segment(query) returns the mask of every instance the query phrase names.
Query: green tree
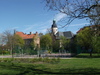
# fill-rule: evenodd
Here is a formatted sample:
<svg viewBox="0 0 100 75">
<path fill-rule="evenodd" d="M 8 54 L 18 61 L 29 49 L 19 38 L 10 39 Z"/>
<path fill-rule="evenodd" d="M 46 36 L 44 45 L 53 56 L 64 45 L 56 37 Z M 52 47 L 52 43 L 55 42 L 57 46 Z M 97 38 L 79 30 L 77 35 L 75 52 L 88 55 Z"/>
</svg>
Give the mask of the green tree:
<svg viewBox="0 0 100 75">
<path fill-rule="evenodd" d="M 52 43 L 53 44 L 52 47 L 53 52 L 59 52 L 60 48 L 60 44 L 59 40 L 57 40 Z"/>
<path fill-rule="evenodd" d="M 92 40 L 92 36 L 93 38 L 92 32 L 90 28 L 91 27 L 86 27 L 78 33 L 76 37 L 77 37 L 77 44 L 81 46 L 81 47 L 85 47 L 86 50 L 92 49 L 92 43 L 93 45 Z M 90 56 L 92 56 L 92 52 L 90 50 Z"/>
<path fill-rule="evenodd" d="M 13 37 L 13 41 L 15 46 L 23 47 L 25 44 L 24 40 L 18 35 L 15 34 Z"/>
<path fill-rule="evenodd" d="M 70 45 L 71 41 L 70 39 L 67 39 L 65 44 L 65 48 L 69 53 L 70 49 Z"/>
<path fill-rule="evenodd" d="M 13 53 L 17 53 L 15 52 L 23 54 L 23 48 L 25 44 L 24 40 L 18 35 L 16 34 L 14 34 L 12 38 L 13 46 Z"/>
<path fill-rule="evenodd" d="M 92 44 L 90 44 L 92 40 L 92 35 L 90 34 L 92 34 L 90 29 L 91 28 L 87 27 L 85 28 L 77 34 L 77 43 L 80 44 L 80 45 L 85 47 L 87 48 Z"/>
<path fill-rule="evenodd" d="M 60 36 L 59 45 L 60 43 L 60 52 L 62 52 L 62 53 L 66 51 L 67 50 L 69 50 L 69 46 L 70 40 L 63 36 Z"/>
<path fill-rule="evenodd" d="M 42 36 L 41 35 L 40 42 L 41 45 L 40 45 L 42 49 L 48 49 L 46 50 L 51 49 L 52 45 L 52 39 L 50 35 L 48 34 L 46 34 Z"/>
<path fill-rule="evenodd" d="M 100 36 L 96 37 L 98 36 L 93 36 L 92 39 L 93 45 L 92 43 L 93 49 L 93 51 L 98 53 L 99 55 L 100 53 Z"/>
<path fill-rule="evenodd" d="M 67 49 L 65 48 L 69 45 L 70 41 L 70 40 L 63 36 L 60 36 L 60 44 L 62 48 L 63 49 Z"/>
<path fill-rule="evenodd" d="M 34 37 L 31 42 L 31 46 L 30 44 L 32 50 L 36 49 L 35 48 L 34 39 Z"/>
</svg>

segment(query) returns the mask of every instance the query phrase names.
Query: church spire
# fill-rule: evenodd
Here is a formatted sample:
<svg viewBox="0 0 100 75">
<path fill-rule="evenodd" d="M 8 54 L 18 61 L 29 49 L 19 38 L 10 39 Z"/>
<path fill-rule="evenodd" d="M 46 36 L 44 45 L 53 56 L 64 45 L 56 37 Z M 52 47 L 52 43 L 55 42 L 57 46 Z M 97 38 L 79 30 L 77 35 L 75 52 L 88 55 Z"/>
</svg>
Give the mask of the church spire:
<svg viewBox="0 0 100 75">
<path fill-rule="evenodd" d="M 56 36 L 56 35 L 58 31 L 57 24 L 56 26 L 56 21 L 54 19 L 53 22 L 51 29 L 52 29 L 52 33 Z"/>
<path fill-rule="evenodd" d="M 56 22 L 57 21 L 53 20 L 52 28 L 55 27 L 57 28 Z"/>
</svg>

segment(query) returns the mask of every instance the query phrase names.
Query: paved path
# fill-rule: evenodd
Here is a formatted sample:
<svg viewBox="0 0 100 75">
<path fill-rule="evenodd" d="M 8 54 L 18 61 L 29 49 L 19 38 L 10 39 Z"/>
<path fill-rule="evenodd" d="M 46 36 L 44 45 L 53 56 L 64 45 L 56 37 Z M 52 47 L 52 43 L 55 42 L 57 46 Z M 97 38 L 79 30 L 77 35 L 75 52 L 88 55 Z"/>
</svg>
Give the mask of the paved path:
<svg viewBox="0 0 100 75">
<path fill-rule="evenodd" d="M 0 58 L 11 58 L 13 56 L 9 55 L 0 55 Z"/>
<path fill-rule="evenodd" d="M 14 55 L 13 57 L 16 58 L 34 58 L 38 56 L 36 55 L 26 55 L 24 56 L 20 55 L 18 56 Z M 0 55 L 0 58 L 12 58 L 12 56 L 13 55 Z"/>
<path fill-rule="evenodd" d="M 14 58 L 38 58 L 37 55 L 24 55 L 23 57 L 21 54 L 20 56 L 16 56 L 16 55 L 14 55 Z M 12 58 L 12 55 L 0 55 L 0 58 Z M 71 57 L 61 57 L 61 59 L 70 59 Z M 49 58 L 52 58 L 52 57 L 49 57 Z M 54 57 L 54 56 L 53 56 Z"/>
</svg>

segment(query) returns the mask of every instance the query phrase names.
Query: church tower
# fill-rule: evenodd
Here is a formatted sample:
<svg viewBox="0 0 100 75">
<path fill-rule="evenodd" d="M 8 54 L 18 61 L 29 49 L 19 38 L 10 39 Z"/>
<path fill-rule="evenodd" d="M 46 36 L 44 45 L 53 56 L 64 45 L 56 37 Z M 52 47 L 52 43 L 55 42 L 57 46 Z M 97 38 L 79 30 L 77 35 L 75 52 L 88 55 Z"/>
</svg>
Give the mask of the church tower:
<svg viewBox="0 0 100 75">
<path fill-rule="evenodd" d="M 58 31 L 57 24 L 56 26 L 56 21 L 54 19 L 53 22 L 51 29 L 54 36 L 56 36 L 56 35 Z"/>
</svg>

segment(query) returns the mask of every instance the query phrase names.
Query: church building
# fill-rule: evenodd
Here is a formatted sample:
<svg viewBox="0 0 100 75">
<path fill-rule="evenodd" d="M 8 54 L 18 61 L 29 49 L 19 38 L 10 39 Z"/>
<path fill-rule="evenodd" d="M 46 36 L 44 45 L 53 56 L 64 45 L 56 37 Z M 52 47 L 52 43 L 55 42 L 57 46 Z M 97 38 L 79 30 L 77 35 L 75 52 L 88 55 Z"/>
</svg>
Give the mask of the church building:
<svg viewBox="0 0 100 75">
<path fill-rule="evenodd" d="M 74 56 L 75 55 L 75 51 L 74 53 L 75 49 L 73 52 L 73 49 L 66 47 L 68 48 L 64 47 L 62 39 L 62 37 L 65 37 L 67 42 L 67 40 L 70 40 L 70 45 L 69 43 L 70 47 L 74 48 L 72 46 L 74 45 L 72 45 L 75 35 L 76 34 L 74 34 L 70 31 L 65 31 L 63 32 L 59 31 L 57 26 L 56 21 L 53 20 L 53 23 L 51 27 L 52 33 L 52 35 L 53 43 L 58 40 L 59 40 L 58 44 L 59 42 L 59 48 L 57 48 L 60 54 L 61 53 L 72 52 L 68 55 L 70 56 Z"/>
<path fill-rule="evenodd" d="M 52 33 L 55 40 L 60 40 L 61 35 L 62 36 L 67 38 L 65 39 L 70 39 L 75 36 L 74 35 L 71 31 L 67 31 L 63 32 L 58 31 L 58 28 L 56 24 L 56 21 L 53 20 L 53 23 L 51 27 Z"/>
</svg>

